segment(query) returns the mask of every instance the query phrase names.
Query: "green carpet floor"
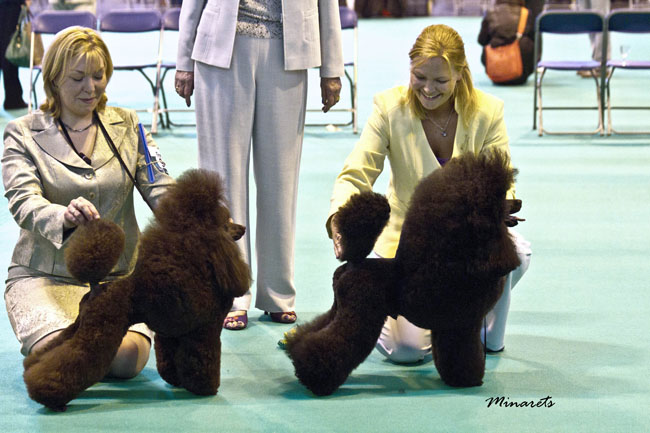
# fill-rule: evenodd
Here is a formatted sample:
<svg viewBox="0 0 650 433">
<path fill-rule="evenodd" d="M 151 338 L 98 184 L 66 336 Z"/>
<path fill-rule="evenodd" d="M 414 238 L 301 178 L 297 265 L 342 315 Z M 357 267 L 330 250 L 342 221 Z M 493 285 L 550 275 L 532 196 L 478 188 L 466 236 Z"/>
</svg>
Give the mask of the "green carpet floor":
<svg viewBox="0 0 650 433">
<path fill-rule="evenodd" d="M 141 375 L 128 382 L 103 382 L 90 388 L 70 404 L 66 413 L 51 413 L 29 399 L 22 380 L 22 357 L 5 313 L 0 315 L 0 432 L 443 432 L 605 432 L 640 433 L 650 431 L 650 347 L 647 334 L 650 327 L 650 267 L 650 136 L 539 136 L 532 129 L 533 86 L 497 87 L 490 84 L 479 62 L 480 48 L 476 42 L 481 20 L 474 17 L 361 20 L 359 27 L 360 47 L 359 95 L 360 127 L 370 113 L 373 93 L 408 80 L 407 51 L 422 28 L 431 23 L 446 23 L 458 29 L 464 39 L 476 86 L 504 99 L 514 165 L 520 169 L 517 191 L 524 204 L 519 231 L 533 243 L 532 265 L 513 294 L 504 353 L 488 356 L 484 386 L 476 388 L 454 389 L 443 385 L 431 361 L 413 366 L 393 365 L 374 352 L 333 396 L 316 398 L 296 381 L 290 361 L 275 345 L 287 327 L 266 321 L 258 311 L 251 311 L 249 330 L 223 333 L 222 382 L 218 396 L 201 398 L 167 385 L 158 377 L 153 356 Z M 348 127 L 333 132 L 312 126 L 306 130 L 300 181 L 296 256 L 297 312 L 302 323 L 331 306 L 331 275 L 337 265 L 324 229 L 332 183 L 357 138 Z M 156 137 L 173 175 L 196 165 L 195 132 L 191 127 L 163 131 Z M 593 83 L 566 73 L 548 75 L 544 101 L 565 99 L 590 103 Z M 111 103 L 134 107 L 148 98 L 145 88 L 130 76 L 115 76 L 108 88 Z M 615 96 L 623 101 L 650 100 L 648 74 L 617 74 Z M 4 206 L 0 210 L 0 280 L 4 279 L 18 230 Z M 545 118 L 547 128 L 590 128 L 595 122 L 595 113 L 566 113 Z M 545 45 L 545 56 L 557 51 L 583 57 L 590 50 L 585 36 L 571 43 L 549 40 Z M 650 128 L 648 112 L 626 112 L 615 118 L 619 128 Z M 509 401 L 547 401 L 543 407 L 488 407 L 488 399 L 502 396 Z M 0 112 L 0 129 L 12 118 L 25 113 Z M 138 216 L 144 226 L 150 217 L 142 203 L 138 203 Z M 631 49 L 631 58 L 648 52 L 647 42 Z M 318 99 L 317 82 L 312 80 L 310 101 Z M 334 121 L 335 114 L 309 120 Z M 387 176 L 381 177 L 377 189 L 385 187 Z"/>
</svg>

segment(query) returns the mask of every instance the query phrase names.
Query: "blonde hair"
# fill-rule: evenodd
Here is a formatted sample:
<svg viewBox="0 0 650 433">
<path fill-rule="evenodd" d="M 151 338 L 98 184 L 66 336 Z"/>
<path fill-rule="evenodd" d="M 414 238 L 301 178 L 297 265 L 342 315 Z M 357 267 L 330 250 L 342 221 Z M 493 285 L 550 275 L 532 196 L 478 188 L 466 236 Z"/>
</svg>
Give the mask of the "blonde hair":
<svg viewBox="0 0 650 433">
<path fill-rule="evenodd" d="M 417 38 L 409 53 L 411 63 L 417 65 L 434 57 L 439 57 L 445 60 L 451 70 L 459 74 L 460 78 L 456 85 L 453 96 L 459 108 L 460 114 L 467 126 L 477 108 L 477 99 L 466 57 L 463 40 L 453 28 L 442 24 L 427 26 Z M 425 118 L 425 111 L 410 85 L 406 97 L 406 101 L 415 115 L 421 118 Z"/>
<path fill-rule="evenodd" d="M 113 70 L 113 63 L 107 47 L 98 34 L 92 29 L 75 26 L 61 31 L 56 36 L 46 53 L 42 65 L 42 71 L 46 100 L 39 108 L 45 112 L 49 112 L 53 117 L 58 118 L 61 114 L 61 100 L 58 88 L 69 68 L 75 66 L 71 63 L 85 57 L 86 61 L 86 73 L 98 67 L 103 67 L 107 84 L 111 77 Z M 107 97 L 104 93 L 98 103 L 97 110 L 102 111 L 106 105 Z"/>
</svg>

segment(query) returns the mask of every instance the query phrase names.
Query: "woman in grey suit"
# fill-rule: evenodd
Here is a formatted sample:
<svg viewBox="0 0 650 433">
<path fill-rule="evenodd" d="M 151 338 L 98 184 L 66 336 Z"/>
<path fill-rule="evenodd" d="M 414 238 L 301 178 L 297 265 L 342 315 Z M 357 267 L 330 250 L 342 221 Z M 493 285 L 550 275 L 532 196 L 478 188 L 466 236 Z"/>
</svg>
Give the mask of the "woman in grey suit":
<svg viewBox="0 0 650 433">
<path fill-rule="evenodd" d="M 307 86 L 307 68 L 320 67 L 323 112 L 327 112 L 339 99 L 343 69 L 339 12 L 337 0 L 249 0 L 231 1 L 209 0 L 186 0 L 182 3 L 176 79 L 176 91 L 190 106 L 190 96 L 195 94 L 199 156 L 199 166 L 217 171 L 224 177 L 233 220 L 244 221 L 250 227 L 248 201 L 249 160 L 252 152 L 257 192 L 257 218 L 256 231 L 257 283 L 256 307 L 270 314 L 271 321 L 290 323 L 295 321 L 295 289 L 293 279 L 295 218 L 299 168 L 305 117 Z M 232 311 L 224 323 L 226 329 L 245 329 L 251 300 L 250 292 L 235 300 Z M 251 256 L 250 240 L 247 234 L 241 246 L 248 263 Z"/>
<path fill-rule="evenodd" d="M 141 145 L 138 134 L 138 119 L 133 111 L 106 106 L 105 89 L 113 70 L 110 55 L 104 43 L 93 30 L 73 27 L 58 34 L 48 50 L 43 63 L 43 80 L 47 97 L 39 110 L 10 122 L 4 131 L 4 150 L 2 158 L 2 175 L 10 212 L 20 227 L 20 233 L 8 272 L 5 300 L 9 318 L 24 355 L 41 348 L 76 319 L 80 300 L 89 288 L 76 282 L 66 269 L 63 252 L 69 237 L 76 227 L 99 217 L 113 221 L 124 229 L 126 236 L 125 251 L 107 279 L 113 279 L 130 272 L 134 264 L 136 244 L 139 232 L 134 211 L 133 194 L 134 186 L 116 156 L 118 151 L 127 168 L 138 181 L 144 194 L 154 205 L 173 181 L 167 174 L 151 137 L 146 135 L 147 146 Z M 133 377 L 140 372 L 148 360 L 151 334 L 144 324 L 136 324 L 125 336 L 111 367 L 110 375 L 121 378 Z M 152 157 L 152 171 L 148 173 L 144 153 L 147 147 Z M 109 147 L 109 140 L 115 144 L 116 154 Z"/>
</svg>

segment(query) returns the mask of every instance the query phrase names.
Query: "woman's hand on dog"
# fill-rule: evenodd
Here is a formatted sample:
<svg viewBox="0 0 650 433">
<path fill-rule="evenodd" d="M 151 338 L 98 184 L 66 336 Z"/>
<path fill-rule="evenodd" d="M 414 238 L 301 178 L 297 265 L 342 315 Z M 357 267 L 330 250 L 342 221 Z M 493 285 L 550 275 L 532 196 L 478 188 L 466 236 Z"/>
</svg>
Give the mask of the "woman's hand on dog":
<svg viewBox="0 0 650 433">
<path fill-rule="evenodd" d="M 334 249 L 336 259 L 340 259 L 343 254 L 342 237 L 338 229 L 336 214 L 334 214 L 331 219 L 330 224 Z"/>
<path fill-rule="evenodd" d="M 511 215 L 520 211 L 522 206 L 522 201 L 518 199 L 507 199 L 506 202 L 507 211 L 509 215 L 506 216 L 505 223 L 507 227 L 512 227 L 516 226 L 520 222 L 526 221 L 524 219 L 513 215 Z"/>
<path fill-rule="evenodd" d="M 99 213 L 93 204 L 83 197 L 78 197 L 78 198 L 71 200 L 64 213 L 64 228 L 69 229 L 86 223 L 92 220 L 99 219 L 100 217 Z"/>
</svg>

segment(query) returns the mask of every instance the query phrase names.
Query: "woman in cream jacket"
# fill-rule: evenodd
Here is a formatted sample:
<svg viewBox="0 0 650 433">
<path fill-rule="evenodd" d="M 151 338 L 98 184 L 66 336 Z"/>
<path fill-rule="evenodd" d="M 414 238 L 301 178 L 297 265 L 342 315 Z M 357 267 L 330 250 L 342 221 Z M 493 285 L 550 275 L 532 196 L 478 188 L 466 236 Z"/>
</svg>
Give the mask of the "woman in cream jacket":
<svg viewBox="0 0 650 433">
<path fill-rule="evenodd" d="M 374 183 L 383 170 L 385 159 L 389 160 L 391 171 L 387 196 L 391 209 L 390 220 L 374 246 L 374 253 L 381 257 L 394 257 L 408 203 L 419 181 L 454 157 L 467 152 L 477 153 L 496 148 L 509 154 L 508 138 L 503 116 L 503 103 L 496 98 L 474 88 L 466 61 L 462 39 L 453 29 L 444 25 L 432 25 L 423 30 L 409 54 L 411 63 L 409 87 L 400 86 L 380 93 L 374 99 L 374 109 L 355 148 L 346 160 L 344 166 L 335 183 L 327 225 L 328 231 L 333 238 L 337 258 L 341 253 L 336 224 L 336 213 L 352 194 L 371 190 Z M 390 359 L 397 362 L 417 362 L 430 352 L 430 332 L 416 327 L 400 316 L 396 319 L 388 318 L 376 348 Z M 487 349 L 495 351 L 502 349 L 511 288 L 526 270 L 530 257 L 528 243 L 515 232 L 511 232 L 517 245 L 522 265 L 510 274 L 502 297 L 488 316 L 487 337 Z M 514 185 L 508 193 L 508 198 L 514 198 Z"/>
</svg>

